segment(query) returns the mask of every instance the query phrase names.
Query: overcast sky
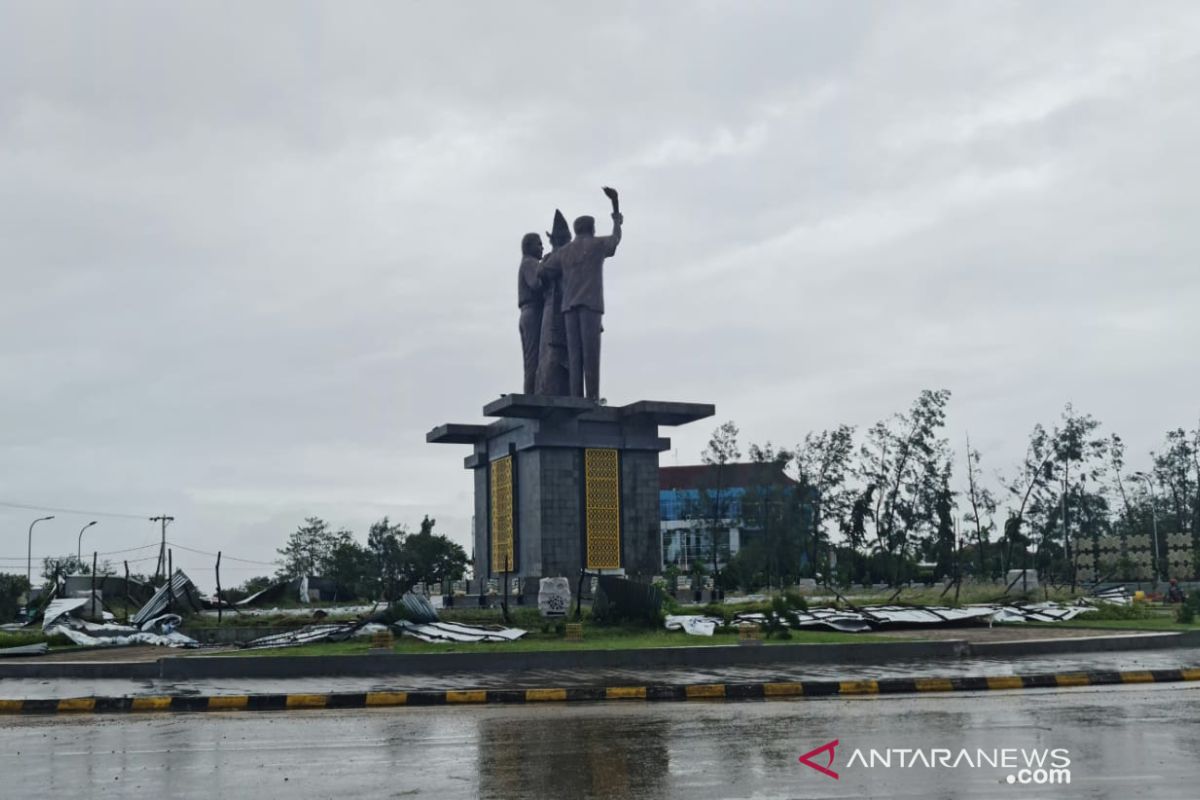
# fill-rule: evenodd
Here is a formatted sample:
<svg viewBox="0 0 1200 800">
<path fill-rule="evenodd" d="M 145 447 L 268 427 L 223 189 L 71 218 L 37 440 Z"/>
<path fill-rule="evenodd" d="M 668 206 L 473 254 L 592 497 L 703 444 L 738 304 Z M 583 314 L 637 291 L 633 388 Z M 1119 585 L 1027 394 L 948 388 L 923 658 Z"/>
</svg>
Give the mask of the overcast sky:
<svg viewBox="0 0 1200 800">
<path fill-rule="evenodd" d="M 736 419 L 746 440 L 792 445 L 807 432 L 845 422 L 863 427 L 908 405 L 921 388 L 951 388 L 951 436 L 970 433 L 988 473 L 1012 467 L 1034 422 L 1053 424 L 1068 400 L 1126 438 L 1135 469 L 1168 430 L 1200 419 L 1198 188 L 1200 181 L 1200 6 L 1194 3 L 681 3 L 0 3 L 0 502 L 176 518 L 168 537 L 180 545 L 265 562 L 306 514 L 358 532 L 383 515 L 414 526 L 426 512 L 467 549 L 472 487 L 462 448 L 424 444 L 424 433 L 439 422 L 480 422 L 482 405 L 522 382 L 514 282 L 522 233 L 548 230 L 554 209 L 608 219 L 602 183 L 619 187 L 627 223 L 620 251 L 608 265 L 602 390 L 612 404 L 651 399 L 715 402 L 719 417 L 677 430 L 662 463 L 693 463 L 718 420 Z M 156 529 L 143 519 L 61 513 L 35 530 L 34 555 L 74 552 L 80 525 L 97 518 L 83 548 L 110 551 L 156 542 Z M 0 568 L 23 572 L 27 527 L 38 511 L 0 506 Z M 210 586 L 213 559 L 176 550 L 176 563 Z M 223 582 L 236 583 L 271 567 L 224 561 Z M 153 557 L 150 548 L 110 557 Z"/>
</svg>

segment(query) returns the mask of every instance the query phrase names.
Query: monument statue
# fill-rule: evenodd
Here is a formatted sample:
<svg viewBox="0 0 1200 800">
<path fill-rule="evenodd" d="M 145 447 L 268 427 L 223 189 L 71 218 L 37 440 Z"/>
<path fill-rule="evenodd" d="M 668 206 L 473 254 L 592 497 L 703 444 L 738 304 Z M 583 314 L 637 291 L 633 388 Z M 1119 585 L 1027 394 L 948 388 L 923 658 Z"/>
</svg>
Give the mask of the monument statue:
<svg viewBox="0 0 1200 800">
<path fill-rule="evenodd" d="M 662 430 L 713 416 L 712 404 L 643 399 L 622 405 L 600 406 L 600 341 L 604 309 L 603 262 L 616 253 L 624 227 L 616 191 L 604 189 L 612 204 L 612 235 L 597 236 L 592 216 L 577 218 L 573 237 L 565 215 L 556 210 L 547 248 L 537 233 L 522 236 L 518 284 L 519 327 L 524 371 L 523 392 L 505 392 L 482 407 L 485 422 L 444 423 L 427 432 L 427 442 L 470 447 L 463 465 L 471 471 L 474 490 L 472 533 L 474 576 L 470 591 L 486 601 L 490 583 L 503 579 L 506 591 L 514 586 L 527 603 L 538 602 L 543 578 L 621 573 L 642 580 L 661 573 L 659 454 L 672 448 Z"/>
<path fill-rule="evenodd" d="M 546 269 L 544 261 L 539 267 L 540 284 L 543 296 L 543 309 L 535 393 L 541 395 L 567 395 L 569 390 L 568 355 L 564 315 L 561 307 L 562 295 L 562 285 L 561 274 Z M 552 228 L 547 234 L 552 254 L 570 242 L 572 237 L 566 219 L 560 210 L 556 210 Z"/>
<path fill-rule="evenodd" d="M 519 267 L 518 282 L 518 305 L 520 310 L 519 327 L 522 349 L 524 374 L 523 393 L 534 394 L 538 367 L 544 300 L 542 287 L 539 274 L 543 248 L 540 236 L 536 233 L 526 233 L 521 240 L 522 259 Z"/>
<path fill-rule="evenodd" d="M 579 216 L 574 223 L 575 239 L 552 252 L 541 264 L 542 274 L 550 278 L 561 276 L 562 299 L 560 303 L 566 335 L 569 385 L 569 395 L 600 402 L 599 386 L 602 322 L 604 310 L 603 289 L 603 266 L 606 259 L 614 255 L 621 238 L 623 218 L 620 212 L 617 191 L 604 186 L 604 191 L 612 203 L 613 234 L 606 236 L 595 236 L 595 219 L 590 216 Z"/>
</svg>

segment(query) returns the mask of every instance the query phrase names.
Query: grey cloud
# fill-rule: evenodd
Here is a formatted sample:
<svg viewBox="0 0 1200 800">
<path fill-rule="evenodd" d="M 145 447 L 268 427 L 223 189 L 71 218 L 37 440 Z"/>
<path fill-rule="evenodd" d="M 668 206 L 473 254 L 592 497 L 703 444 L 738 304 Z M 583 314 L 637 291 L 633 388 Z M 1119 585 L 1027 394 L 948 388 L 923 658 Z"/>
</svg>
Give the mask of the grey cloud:
<svg viewBox="0 0 1200 800">
<path fill-rule="evenodd" d="M 175 540 L 266 561 L 286 531 L 311 512 L 360 530 L 383 513 L 413 524 L 426 512 L 465 543 L 471 486 L 459 452 L 424 445 L 423 432 L 440 421 L 476 419 L 485 400 L 516 387 L 519 365 L 512 280 L 521 233 L 547 229 L 552 212 L 604 214 L 601 182 L 621 187 L 627 218 L 626 240 L 608 275 L 605 393 L 615 401 L 654 397 L 715 402 L 751 439 L 793 444 L 810 428 L 868 423 L 903 407 L 923 386 L 951 387 L 955 441 L 969 428 L 990 469 L 1009 466 L 1034 421 L 1052 422 L 1067 399 L 1096 414 L 1143 454 L 1167 428 L 1196 421 L 1196 205 L 1200 15 L 1190 4 L 1056 3 L 785 3 L 573 5 L 546 3 L 12 5 L 0 28 L 0 410 L 10 423 L 0 435 L 0 500 L 176 515 Z M 95 538 L 115 548 L 154 540 L 149 523 L 108 520 Z M 0 557 L 22 554 L 28 512 L 0 509 Z M 47 551 L 70 551 L 78 528 L 67 515 L 39 531 Z M 703 425 L 675 432 L 680 462 L 693 462 L 709 432 Z M 207 577 L 209 559 L 176 554 Z"/>
</svg>

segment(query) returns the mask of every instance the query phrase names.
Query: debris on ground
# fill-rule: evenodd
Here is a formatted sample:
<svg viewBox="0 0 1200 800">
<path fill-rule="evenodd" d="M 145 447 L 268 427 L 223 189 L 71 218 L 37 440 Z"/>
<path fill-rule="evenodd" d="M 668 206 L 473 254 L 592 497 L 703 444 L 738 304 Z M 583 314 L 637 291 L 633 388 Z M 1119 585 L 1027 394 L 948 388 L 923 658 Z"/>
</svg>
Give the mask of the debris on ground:
<svg viewBox="0 0 1200 800">
<path fill-rule="evenodd" d="M 462 643 L 515 641 L 527 633 L 525 630 L 500 626 L 478 626 L 447 622 L 418 623 L 401 620 L 393 624 L 394 629 L 402 635 L 414 637 L 426 642 L 458 642 Z"/>
<path fill-rule="evenodd" d="M 38 656 L 47 654 L 49 648 L 47 642 L 39 642 L 34 644 L 5 648 L 0 648 L 0 658 L 13 657 Z"/>
<path fill-rule="evenodd" d="M 375 622 L 369 622 L 362 625 L 355 630 L 352 635 L 356 638 L 366 638 L 371 637 L 378 633 L 385 633 L 391 630 L 387 625 Z"/>
<path fill-rule="evenodd" d="M 89 598 L 55 598 L 47 605 L 43 617 L 43 632 L 83 609 L 89 602 Z"/>
<path fill-rule="evenodd" d="M 1132 601 L 1131 597 L 1126 586 L 1121 585 L 1098 591 L 1093 593 L 1092 597 L 1103 602 L 1116 605 L 1130 605 Z"/>
<path fill-rule="evenodd" d="M 404 608 L 406 618 L 410 621 L 418 623 L 433 623 L 438 621 L 438 614 L 428 599 L 422 595 L 409 591 L 402 596 L 401 603 Z"/>
<path fill-rule="evenodd" d="M 700 615 L 668 615 L 665 619 L 665 626 L 667 630 L 682 630 L 686 633 L 692 635 L 712 636 L 718 626 L 723 625 L 724 621 L 719 618 Z"/>
<path fill-rule="evenodd" d="M 163 614 L 138 626 L 109 623 L 92 623 L 72 616 L 62 616 L 57 623 L 43 630 L 48 637 L 62 635 L 77 645 L 92 647 L 110 647 L 144 645 L 191 648 L 199 646 L 199 642 L 177 631 L 181 618 L 174 614 Z"/>
<path fill-rule="evenodd" d="M 305 626 L 292 631 L 264 636 L 238 645 L 245 649 L 264 649 L 296 646 L 328 641 L 333 642 L 344 641 L 354 635 L 361 626 L 359 622 L 346 622 L 344 623 L 325 623 Z"/>
<path fill-rule="evenodd" d="M 854 633 L 872 630 L 872 624 L 866 613 L 870 609 L 864 609 L 863 613 L 826 608 L 820 608 L 807 611 L 795 611 L 780 620 L 781 625 L 819 628 L 848 633 Z M 767 621 L 767 614 L 759 613 L 741 613 L 734 616 L 734 624 L 749 623 L 764 625 Z"/>
<path fill-rule="evenodd" d="M 879 605 L 844 610 L 829 608 L 790 611 L 778 621 L 786 627 L 819 628 L 849 633 L 941 625 L 957 625 L 1034 622 L 1063 622 L 1095 609 L 1099 603 L 1126 604 L 1131 602 L 1125 586 L 1118 586 L 1068 604 L 1050 601 L 1037 603 L 977 604 L 963 607 Z M 666 617 L 665 626 L 667 630 L 682 630 L 688 634 L 710 636 L 723 622 L 720 618 L 697 615 L 674 615 Z M 735 615 L 734 624 L 745 623 L 766 624 L 773 613 L 748 612 Z"/>
<path fill-rule="evenodd" d="M 170 581 L 158 589 L 150 599 L 129 621 L 135 625 L 140 625 L 172 609 L 179 608 L 192 613 L 201 612 L 205 605 L 196 587 L 182 570 L 176 570 Z"/>
</svg>

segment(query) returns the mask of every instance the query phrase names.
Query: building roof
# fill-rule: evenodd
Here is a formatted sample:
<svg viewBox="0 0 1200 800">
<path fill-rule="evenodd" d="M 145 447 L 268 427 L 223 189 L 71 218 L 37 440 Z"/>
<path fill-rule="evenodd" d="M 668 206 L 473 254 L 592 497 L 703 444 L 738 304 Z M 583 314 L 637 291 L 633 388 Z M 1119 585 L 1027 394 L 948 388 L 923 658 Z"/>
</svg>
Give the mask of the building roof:
<svg viewBox="0 0 1200 800">
<path fill-rule="evenodd" d="M 798 482 L 789 477 L 779 465 L 770 463 L 739 463 L 724 464 L 719 481 L 723 488 L 744 488 L 750 486 L 795 486 Z M 715 489 L 718 483 L 718 467 L 711 465 L 687 465 L 689 466 L 659 467 L 660 490 Z"/>
</svg>

